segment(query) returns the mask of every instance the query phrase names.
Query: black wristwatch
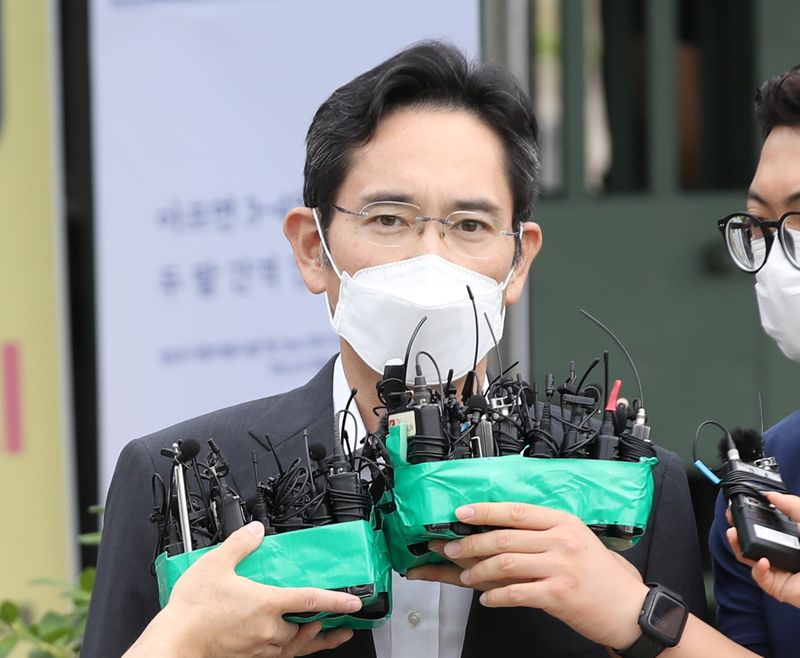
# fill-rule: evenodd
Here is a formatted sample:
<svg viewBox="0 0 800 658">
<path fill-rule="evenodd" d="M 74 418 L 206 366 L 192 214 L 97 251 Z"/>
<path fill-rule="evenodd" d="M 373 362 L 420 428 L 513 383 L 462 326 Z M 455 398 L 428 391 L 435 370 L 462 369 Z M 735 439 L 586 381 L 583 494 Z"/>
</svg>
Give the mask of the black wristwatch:
<svg viewBox="0 0 800 658">
<path fill-rule="evenodd" d="M 615 649 L 616 653 L 623 658 L 653 658 L 658 655 L 666 648 L 676 646 L 680 640 L 688 617 L 688 608 L 680 595 L 660 585 L 648 583 L 650 589 L 644 601 L 639 615 L 638 622 L 643 634 L 630 646 L 623 650 Z"/>
</svg>

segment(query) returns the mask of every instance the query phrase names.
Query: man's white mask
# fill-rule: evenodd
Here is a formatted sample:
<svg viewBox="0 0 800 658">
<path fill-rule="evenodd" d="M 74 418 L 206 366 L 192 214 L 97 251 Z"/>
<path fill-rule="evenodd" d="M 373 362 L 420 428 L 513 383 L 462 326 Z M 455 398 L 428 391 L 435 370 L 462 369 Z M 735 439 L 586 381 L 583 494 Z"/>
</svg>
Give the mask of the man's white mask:
<svg viewBox="0 0 800 658">
<path fill-rule="evenodd" d="M 497 341 L 502 338 L 505 314 L 503 293 L 513 272 L 513 267 L 503 283 L 431 254 L 362 269 L 351 275 L 337 268 L 323 236 L 322 246 L 340 281 L 338 303 L 333 313 L 328 305 L 329 318 L 334 331 L 346 340 L 364 362 L 377 373 L 382 373 L 387 360 L 404 357 L 407 345 L 417 325 L 423 317 L 427 317 L 413 343 L 412 356 L 424 350 L 436 360 L 443 380 L 451 367 L 454 371 L 454 380 L 462 377 L 473 368 L 476 342 L 475 315 L 467 287 L 472 291 L 478 316 L 478 360 L 482 359 L 495 344 L 486 323 L 487 317 Z M 419 362 L 428 383 L 438 382 L 435 369 L 429 359 L 422 357 Z M 407 371 L 407 384 L 413 384 L 415 369 L 412 360 Z M 314 218 L 321 236 L 322 232 L 315 209 Z"/>
<path fill-rule="evenodd" d="M 766 332 L 777 344 L 786 357 L 800 364 L 800 270 L 796 269 L 787 259 L 780 245 L 775 243 L 772 248 L 766 263 L 756 274 L 756 282 L 755 287 L 762 326 Z M 753 252 L 766 249 L 764 239 L 753 240 Z M 789 231 L 796 241 L 800 241 L 800 231 Z"/>
</svg>

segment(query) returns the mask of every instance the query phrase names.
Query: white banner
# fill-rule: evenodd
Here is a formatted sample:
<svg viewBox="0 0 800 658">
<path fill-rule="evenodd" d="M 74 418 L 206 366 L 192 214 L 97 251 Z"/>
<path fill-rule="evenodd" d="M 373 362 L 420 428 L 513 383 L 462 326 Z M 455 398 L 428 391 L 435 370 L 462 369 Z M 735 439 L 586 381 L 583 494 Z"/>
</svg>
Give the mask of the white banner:
<svg viewBox="0 0 800 658">
<path fill-rule="evenodd" d="M 304 136 L 316 108 L 337 87 L 418 39 L 444 36 L 475 57 L 479 52 L 480 28 L 478 0 L 406 0 L 397 3 L 360 0 L 93 0 L 91 4 L 91 49 L 92 71 L 101 497 L 106 490 L 119 451 L 128 440 L 189 417 L 227 405 L 286 390 L 306 382 L 339 347 L 329 326 L 322 298 L 307 294 L 280 228 L 286 209 L 301 203 Z"/>
</svg>

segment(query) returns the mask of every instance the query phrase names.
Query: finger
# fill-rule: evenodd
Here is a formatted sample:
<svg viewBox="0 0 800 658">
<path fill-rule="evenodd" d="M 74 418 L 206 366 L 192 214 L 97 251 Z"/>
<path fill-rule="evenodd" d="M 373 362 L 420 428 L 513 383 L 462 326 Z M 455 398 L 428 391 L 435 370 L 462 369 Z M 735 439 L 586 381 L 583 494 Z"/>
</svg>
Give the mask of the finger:
<svg viewBox="0 0 800 658">
<path fill-rule="evenodd" d="M 772 569 L 768 559 L 762 558 L 754 563 L 751 573 L 754 580 L 766 593 L 780 600 L 776 585 L 778 572 Z"/>
<path fill-rule="evenodd" d="M 547 586 L 543 581 L 524 583 L 515 583 L 502 587 L 494 588 L 484 592 L 479 599 L 480 603 L 486 607 L 517 607 L 521 606 L 545 609 L 550 601 L 547 592 Z"/>
<path fill-rule="evenodd" d="M 770 502 L 778 509 L 796 522 L 800 521 L 800 497 L 793 495 L 772 492 L 766 494 Z"/>
<path fill-rule="evenodd" d="M 446 558 L 462 560 L 466 558 L 485 557 L 507 552 L 528 553 L 542 552 L 547 546 L 547 537 L 542 531 L 520 530 L 503 528 L 489 532 L 470 535 L 459 540 L 449 542 L 444 545 L 444 554 Z"/>
<path fill-rule="evenodd" d="M 754 561 L 744 557 L 742 554 L 741 547 L 738 540 L 738 534 L 735 528 L 729 528 L 726 532 L 726 536 L 735 556 L 738 561 L 749 566 L 753 566 Z"/>
<path fill-rule="evenodd" d="M 292 655 L 303 656 L 315 653 L 320 651 L 334 649 L 340 646 L 352 638 L 354 634 L 353 630 L 344 628 L 338 628 L 333 630 L 320 633 L 310 642 L 303 648 Z"/>
<path fill-rule="evenodd" d="M 734 522 L 730 508 L 725 509 L 725 516 L 727 521 L 730 526 L 734 526 Z"/>
<path fill-rule="evenodd" d="M 409 570 L 406 575 L 406 580 L 419 580 L 445 583 L 462 587 L 466 587 L 459 577 L 462 572 L 462 568 L 454 565 L 432 564 L 428 564 Z"/>
<path fill-rule="evenodd" d="M 286 643 L 280 654 L 280 658 L 291 658 L 301 654 L 315 639 L 320 633 L 322 629 L 322 623 L 318 621 L 308 623 L 299 625 L 296 633 L 292 639 Z"/>
<path fill-rule="evenodd" d="M 546 530 L 572 516 L 563 512 L 543 507 L 522 503 L 477 503 L 457 508 L 455 512 L 456 517 L 461 521 L 471 524 L 535 530 Z"/>
<path fill-rule="evenodd" d="M 479 561 L 477 558 L 455 558 L 447 555 L 444 550 L 445 545 L 449 543 L 449 542 L 442 540 L 436 540 L 429 542 L 428 546 L 431 551 L 435 552 L 462 569 L 467 569 L 471 567 Z"/>
<path fill-rule="evenodd" d="M 529 581 L 550 575 L 547 566 L 547 561 L 539 554 L 511 553 L 505 553 L 486 558 L 471 568 L 462 572 L 461 579 L 463 583 L 472 587 L 485 588 L 481 585 L 503 581 Z"/>
<path fill-rule="evenodd" d="M 297 624 L 289 622 L 279 617 L 273 620 L 266 637 L 270 637 L 264 649 L 265 655 L 280 656 L 284 656 L 284 648 L 292 643 L 301 631 L 301 627 Z"/>
<path fill-rule="evenodd" d="M 321 612 L 350 613 L 358 611 L 362 605 L 360 599 L 354 595 L 316 588 L 306 587 L 308 588 L 275 588 L 276 607 L 283 612 Z"/>
<path fill-rule="evenodd" d="M 264 536 L 264 525 L 259 522 L 252 522 L 234 532 L 216 548 L 199 559 L 209 561 L 213 560 L 224 564 L 232 569 L 243 559 L 259 546 Z"/>
</svg>

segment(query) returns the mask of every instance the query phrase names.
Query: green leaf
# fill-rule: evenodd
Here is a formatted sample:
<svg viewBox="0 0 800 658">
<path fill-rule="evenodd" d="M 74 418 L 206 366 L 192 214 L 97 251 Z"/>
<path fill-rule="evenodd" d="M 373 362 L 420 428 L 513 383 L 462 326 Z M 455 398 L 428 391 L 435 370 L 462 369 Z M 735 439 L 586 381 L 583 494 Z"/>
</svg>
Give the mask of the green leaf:
<svg viewBox="0 0 800 658">
<path fill-rule="evenodd" d="M 0 618 L 7 623 L 10 624 L 19 617 L 19 609 L 16 604 L 8 600 L 4 600 L 0 606 Z"/>
<path fill-rule="evenodd" d="M 10 636 L 0 640 L 0 658 L 6 658 L 14 648 L 18 640 L 16 636 Z"/>
<path fill-rule="evenodd" d="M 35 648 L 28 654 L 28 658 L 53 658 L 54 654 L 49 651 L 39 648 Z"/>
<path fill-rule="evenodd" d="M 76 606 L 82 604 L 86 604 L 89 602 L 91 594 L 88 592 L 78 589 L 73 589 L 61 593 L 61 596 L 70 599 L 72 603 Z"/>
<path fill-rule="evenodd" d="M 78 535 L 78 542 L 82 545 L 90 545 L 95 546 L 100 544 L 101 536 L 101 532 L 91 532 Z"/>
<path fill-rule="evenodd" d="M 58 587 L 64 589 L 68 589 L 72 587 L 72 583 L 63 580 L 51 578 L 40 578 L 29 581 L 29 584 L 34 585 L 45 585 Z"/>
<path fill-rule="evenodd" d="M 49 610 L 40 621 L 37 626 L 38 635 L 47 642 L 52 642 L 68 634 L 72 633 L 73 629 L 73 625 L 70 619 L 66 616 Z"/>
<path fill-rule="evenodd" d="M 91 592 L 93 588 L 95 580 L 96 569 L 93 567 L 86 567 L 81 573 L 79 579 L 80 589 L 84 592 Z"/>
<path fill-rule="evenodd" d="M 88 507 L 88 511 L 93 514 L 103 514 L 106 508 L 102 505 L 93 505 Z"/>
</svg>

